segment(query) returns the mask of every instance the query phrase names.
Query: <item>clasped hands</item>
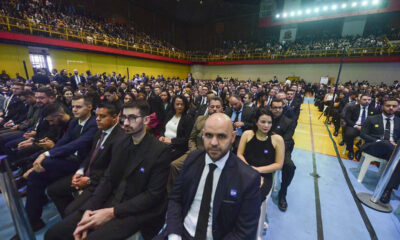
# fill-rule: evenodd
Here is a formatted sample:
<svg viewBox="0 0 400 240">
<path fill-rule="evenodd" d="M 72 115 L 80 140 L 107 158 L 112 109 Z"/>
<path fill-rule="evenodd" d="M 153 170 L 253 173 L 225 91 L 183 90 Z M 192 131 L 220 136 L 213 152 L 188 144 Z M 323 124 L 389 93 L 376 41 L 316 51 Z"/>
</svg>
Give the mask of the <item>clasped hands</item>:
<svg viewBox="0 0 400 240">
<path fill-rule="evenodd" d="M 44 172 L 45 170 L 42 165 L 42 162 L 45 160 L 46 156 L 43 152 L 42 154 L 40 154 L 34 162 L 33 165 L 33 167 L 24 173 L 23 177 L 26 179 L 27 179 L 30 173 L 34 171 L 40 173 L 40 172 Z"/>
<path fill-rule="evenodd" d="M 82 174 L 77 173 L 73 175 L 71 183 L 71 187 L 75 188 L 77 190 L 81 190 L 87 187 L 88 185 L 88 183 L 89 177 L 81 175 Z"/>
<path fill-rule="evenodd" d="M 114 208 L 103 208 L 105 209 L 94 210 L 96 211 L 86 210 L 82 217 L 81 221 L 78 223 L 76 228 L 73 234 L 75 240 L 82 240 L 86 238 L 89 230 L 93 230 L 97 228 L 107 222 L 115 218 L 114 213 Z"/>
</svg>

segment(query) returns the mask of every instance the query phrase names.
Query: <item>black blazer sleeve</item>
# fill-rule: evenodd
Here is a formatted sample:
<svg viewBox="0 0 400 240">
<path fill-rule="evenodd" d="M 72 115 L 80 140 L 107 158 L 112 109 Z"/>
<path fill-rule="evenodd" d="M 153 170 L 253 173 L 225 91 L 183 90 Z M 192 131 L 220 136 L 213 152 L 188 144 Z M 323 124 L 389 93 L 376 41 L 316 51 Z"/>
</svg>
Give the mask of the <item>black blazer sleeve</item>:
<svg viewBox="0 0 400 240">
<path fill-rule="evenodd" d="M 375 119 L 371 117 L 369 117 L 365 120 L 364 124 L 361 129 L 360 136 L 366 143 L 374 142 L 379 139 L 375 135 L 374 137 L 371 133 L 376 124 L 373 124 L 377 122 L 373 120 Z M 381 125 L 380 123 L 379 125 Z"/>
</svg>

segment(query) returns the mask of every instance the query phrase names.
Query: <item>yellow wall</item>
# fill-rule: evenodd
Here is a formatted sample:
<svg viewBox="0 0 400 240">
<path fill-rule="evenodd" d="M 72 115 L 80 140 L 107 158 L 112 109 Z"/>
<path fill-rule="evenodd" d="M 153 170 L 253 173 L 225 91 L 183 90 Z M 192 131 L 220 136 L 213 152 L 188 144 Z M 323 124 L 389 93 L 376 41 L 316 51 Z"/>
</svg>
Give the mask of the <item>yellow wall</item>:
<svg viewBox="0 0 400 240">
<path fill-rule="evenodd" d="M 25 60 L 27 67 L 29 76 L 32 77 L 33 72 L 31 64 L 29 58 L 29 52 L 27 47 L 16 45 L 4 44 L 0 44 L 0 70 L 5 70 L 11 77 L 15 77 L 15 74 L 18 73 L 25 78 L 25 72 L 23 62 Z"/>
<path fill-rule="evenodd" d="M 137 74 L 145 73 L 150 76 L 155 76 L 162 74 L 167 77 L 177 76 L 181 78 L 186 78 L 190 70 L 190 66 L 188 65 L 177 64 L 127 57 L 93 53 L 91 52 L 84 52 L 63 50 L 49 49 L 49 52 L 52 59 L 53 67 L 59 71 L 66 68 L 69 74 L 73 69 L 77 69 L 81 73 L 89 69 L 90 69 L 92 73 L 101 73 L 105 72 L 110 73 L 114 71 L 123 75 L 127 75 L 127 68 L 129 68 L 129 75 L 131 79 L 136 72 Z M 18 72 L 25 77 L 25 74 L 22 62 L 24 59 L 26 62 L 30 77 L 33 75 L 32 67 L 30 63 L 28 47 L 9 44 L 0 44 L 0 70 L 6 70 L 11 77 L 15 77 L 15 73 Z"/>
</svg>

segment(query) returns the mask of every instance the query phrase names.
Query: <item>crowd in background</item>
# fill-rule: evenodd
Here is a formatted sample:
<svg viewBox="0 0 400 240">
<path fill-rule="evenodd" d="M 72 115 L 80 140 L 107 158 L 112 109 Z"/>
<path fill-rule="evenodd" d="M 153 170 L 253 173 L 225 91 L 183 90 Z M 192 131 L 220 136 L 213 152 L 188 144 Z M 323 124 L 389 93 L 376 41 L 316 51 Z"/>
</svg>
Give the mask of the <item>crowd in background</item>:
<svg viewBox="0 0 400 240">
<path fill-rule="evenodd" d="M 268 40 L 256 41 L 234 40 L 224 40 L 220 46 L 210 50 L 198 50 L 193 49 L 184 51 L 165 41 L 159 40 L 143 32 L 137 31 L 134 26 L 116 23 L 94 15 L 87 11 L 82 10 L 78 10 L 72 5 L 59 4 L 53 1 L 25 0 L 27 1 L 14 0 L 12 1 L 0 1 L 0 14 L 27 20 L 35 27 L 48 31 L 47 25 L 51 26 L 53 32 L 60 32 L 64 33 L 64 28 L 73 30 L 79 33 L 83 31 L 87 42 L 93 45 L 98 39 L 108 46 L 117 46 L 123 40 L 129 42 L 134 47 L 156 48 L 165 49 L 177 52 L 184 52 L 188 55 L 215 56 L 228 56 L 234 54 L 244 55 L 261 54 L 285 54 L 294 57 L 303 56 L 313 50 L 341 50 L 346 47 L 355 53 L 372 53 L 377 54 L 371 48 L 378 49 L 378 54 L 382 54 L 390 48 L 392 52 L 399 50 L 399 44 L 394 43 L 399 39 L 399 29 L 393 28 L 384 31 L 379 28 L 373 31 L 365 32 L 364 36 L 353 36 L 343 37 L 336 34 L 317 34 L 298 36 L 295 41 L 285 40 L 279 41 L 278 36 L 270 37 L 269 35 Z M 20 28 L 26 28 L 29 26 L 21 25 Z M 70 35 L 78 35 L 70 31 Z M 360 51 L 360 49 L 371 49 L 367 50 Z M 393 44 L 389 41 L 395 41 Z M 3 27 L 6 27 L 5 22 Z"/>
</svg>

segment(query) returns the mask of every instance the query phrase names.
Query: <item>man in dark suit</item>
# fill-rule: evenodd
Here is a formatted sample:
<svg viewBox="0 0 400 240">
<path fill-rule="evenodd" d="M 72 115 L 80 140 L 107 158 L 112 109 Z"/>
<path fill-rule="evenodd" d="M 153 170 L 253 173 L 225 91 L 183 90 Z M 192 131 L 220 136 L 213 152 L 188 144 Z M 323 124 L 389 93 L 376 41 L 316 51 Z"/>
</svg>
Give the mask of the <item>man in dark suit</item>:
<svg viewBox="0 0 400 240">
<path fill-rule="evenodd" d="M 382 108 L 383 112 L 380 114 L 368 117 L 365 122 L 361 129 L 360 137 L 366 142 L 362 147 L 362 151 L 379 158 L 389 160 L 391 155 L 400 136 L 400 118 L 394 115 L 398 108 L 398 101 L 395 99 L 388 99 L 384 101 Z"/>
<path fill-rule="evenodd" d="M 91 196 L 108 166 L 112 156 L 112 149 L 115 143 L 123 137 L 124 137 L 124 131 L 119 125 L 119 110 L 114 104 L 103 104 L 105 105 L 100 105 L 96 111 L 96 118 L 98 130 L 93 139 L 92 147 L 89 154 L 81 165 L 79 170 L 73 175 L 68 176 L 57 181 L 48 187 L 47 193 L 54 202 L 61 216 L 64 217 L 78 209 Z M 74 200 L 74 195 L 79 195 Z"/>
<path fill-rule="evenodd" d="M 91 116 L 92 104 L 92 99 L 82 96 L 75 96 L 72 101 L 73 113 L 76 118 L 70 122 L 65 134 L 51 149 L 39 155 L 33 164 L 33 168 L 27 171 L 24 175 L 28 180 L 27 186 L 27 196 L 25 208 L 29 220 L 34 231 L 41 229 L 45 225 L 41 219 L 42 209 L 47 201 L 45 190 L 50 184 L 61 178 L 71 174 L 77 170 L 81 162 L 89 153 L 92 140 L 97 128 L 95 117 Z"/>
<path fill-rule="evenodd" d="M 74 74 L 70 77 L 71 88 L 72 87 L 75 92 L 77 90 L 79 85 L 84 84 L 86 83 L 84 82 L 86 82 L 84 78 L 83 78 L 79 75 L 77 70 L 75 69 L 73 70 Z"/>
<path fill-rule="evenodd" d="M 111 103 L 116 105 L 119 109 L 122 109 L 123 103 L 123 101 L 118 97 L 117 92 L 118 91 L 116 87 L 112 86 L 108 86 L 104 91 L 104 97 L 103 102 L 107 103 Z"/>
<path fill-rule="evenodd" d="M 398 100 L 393 98 L 385 100 L 382 106 L 382 114 L 375 115 L 367 118 L 361 130 L 361 137 L 364 139 L 365 143 L 362 147 L 363 152 L 365 152 L 373 156 L 389 160 L 392 153 L 395 148 L 400 137 L 400 118 L 394 115 L 399 106 Z M 389 203 L 393 188 L 397 188 L 400 182 L 400 166 L 398 165 L 395 169 L 387 186 L 380 199 L 384 203 Z"/>
<path fill-rule="evenodd" d="M 166 221 L 166 225 L 160 234 L 154 239 L 213 239 L 217 240 L 224 239 L 255 239 L 260 211 L 261 202 L 260 193 L 260 175 L 254 170 L 243 162 L 230 151 L 231 147 L 235 140 L 235 133 L 230 120 L 227 116 L 221 113 L 215 113 L 206 120 L 203 132 L 205 150 L 199 150 L 190 153 L 178 178 L 169 199 Z"/>
<path fill-rule="evenodd" d="M 293 135 L 294 133 L 293 120 L 288 118 L 283 115 L 283 102 L 277 99 L 274 99 L 271 104 L 271 111 L 273 115 L 273 123 L 271 131 L 283 137 L 285 144 L 285 154 L 284 163 L 282 169 L 282 181 L 280 189 L 278 196 L 278 206 L 281 211 L 286 211 L 288 205 L 286 199 L 287 191 L 288 187 L 293 179 L 295 172 L 296 167 L 291 158 L 291 155 L 294 148 L 294 144 Z"/>
<path fill-rule="evenodd" d="M 19 119 L 21 114 L 22 115 L 24 111 L 24 105 L 23 101 L 20 100 L 20 96 L 24 88 L 24 84 L 22 83 L 17 82 L 12 85 L 12 95 L 4 101 L 4 108 L 2 112 L 0 112 L 0 125 L 2 126 L 6 123 L 15 119 Z"/>
<path fill-rule="evenodd" d="M 42 85 L 46 85 L 50 84 L 50 80 L 48 76 L 46 75 L 46 71 L 43 69 L 38 69 L 37 72 L 32 78 L 33 83 L 36 84 Z"/>
<path fill-rule="evenodd" d="M 198 96 L 195 100 L 195 104 L 198 108 L 203 105 L 207 105 L 207 95 L 209 90 L 207 86 L 203 86 L 201 89 L 200 96 Z"/>
<path fill-rule="evenodd" d="M 139 100 L 124 106 L 123 113 L 121 119 L 124 123 L 124 128 L 128 136 L 121 139 L 112 149 L 112 158 L 108 168 L 92 196 L 81 208 L 68 216 L 49 230 L 45 235 L 45 239 L 88 239 L 125 239 L 139 231 L 145 239 L 152 239 L 159 231 L 163 223 L 166 209 L 166 201 L 167 195 L 166 186 L 169 170 L 170 159 L 168 146 L 158 140 L 146 132 L 146 126 L 149 121 L 150 108 L 146 102 Z"/>
<path fill-rule="evenodd" d="M 247 130 L 252 129 L 253 125 L 253 119 L 255 115 L 255 114 L 254 110 L 250 107 L 244 106 L 239 95 L 233 95 L 229 98 L 229 102 L 232 107 L 232 108 L 228 107 L 225 111 L 225 114 L 229 116 L 231 120 L 234 125 L 236 133 L 236 137 L 235 141 L 233 145 L 233 152 L 236 153 L 240 138 L 243 132 Z"/>
<path fill-rule="evenodd" d="M 370 107 L 371 98 L 368 94 L 363 94 L 360 99 L 360 103 L 352 106 L 346 111 L 345 119 L 346 125 L 344 140 L 346 143 L 348 154 L 349 159 L 354 159 L 354 152 L 353 147 L 355 138 L 360 135 L 361 128 L 368 116 L 371 116 L 377 114 L 377 110 L 371 106 Z"/>
</svg>

